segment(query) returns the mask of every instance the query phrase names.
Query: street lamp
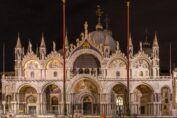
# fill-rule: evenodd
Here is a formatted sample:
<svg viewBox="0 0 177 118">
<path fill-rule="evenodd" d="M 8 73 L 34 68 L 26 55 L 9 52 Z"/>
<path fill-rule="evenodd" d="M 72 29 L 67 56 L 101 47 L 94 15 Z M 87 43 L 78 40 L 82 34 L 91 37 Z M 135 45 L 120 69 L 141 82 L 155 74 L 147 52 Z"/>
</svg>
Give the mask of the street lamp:
<svg viewBox="0 0 177 118">
<path fill-rule="evenodd" d="M 120 96 L 118 96 L 116 100 L 116 104 L 117 108 L 116 111 L 117 115 L 120 115 L 121 117 L 123 103 L 123 98 Z"/>
</svg>

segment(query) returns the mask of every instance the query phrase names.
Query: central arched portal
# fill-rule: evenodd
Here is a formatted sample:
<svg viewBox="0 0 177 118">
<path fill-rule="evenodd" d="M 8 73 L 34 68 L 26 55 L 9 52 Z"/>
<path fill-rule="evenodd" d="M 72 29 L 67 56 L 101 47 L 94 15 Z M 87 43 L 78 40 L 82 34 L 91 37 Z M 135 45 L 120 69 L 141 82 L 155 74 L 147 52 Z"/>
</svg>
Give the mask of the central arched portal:
<svg viewBox="0 0 177 118">
<path fill-rule="evenodd" d="M 73 102 L 72 104 L 74 105 L 73 112 L 78 112 L 84 115 L 96 115 L 100 113 L 100 101 L 99 88 L 96 84 L 96 83 L 92 81 L 93 80 L 86 78 L 84 78 L 79 81 L 78 81 L 74 87 L 74 91 L 72 92 L 75 92 L 71 95 L 73 95 L 72 99 L 73 97 Z"/>
</svg>

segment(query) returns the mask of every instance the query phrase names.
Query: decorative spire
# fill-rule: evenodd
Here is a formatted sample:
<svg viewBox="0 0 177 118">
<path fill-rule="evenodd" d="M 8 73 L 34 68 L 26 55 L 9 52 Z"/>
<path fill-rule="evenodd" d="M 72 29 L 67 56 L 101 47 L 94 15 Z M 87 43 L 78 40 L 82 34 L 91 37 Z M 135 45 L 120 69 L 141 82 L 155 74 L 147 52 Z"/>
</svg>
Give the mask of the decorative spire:
<svg viewBox="0 0 177 118">
<path fill-rule="evenodd" d="M 86 39 L 88 36 L 88 24 L 86 20 L 84 25 L 85 35 Z"/>
<path fill-rule="evenodd" d="M 129 39 L 129 47 L 132 47 L 133 46 L 131 34 L 130 32 Z"/>
<path fill-rule="evenodd" d="M 28 48 L 28 52 L 32 52 L 32 45 L 29 39 Z"/>
<path fill-rule="evenodd" d="M 142 42 L 140 42 L 140 51 L 144 50 L 143 49 L 142 46 Z"/>
<path fill-rule="evenodd" d="M 120 48 L 119 43 L 120 42 L 116 41 L 116 46 L 117 52 Z"/>
<path fill-rule="evenodd" d="M 129 33 L 129 52 L 131 58 L 133 55 L 133 46 L 131 33 Z"/>
<path fill-rule="evenodd" d="M 96 14 L 98 18 L 98 22 L 96 26 L 96 30 L 103 29 L 103 27 L 101 23 L 101 17 L 103 13 L 103 11 L 100 6 L 101 5 L 97 5 L 97 7 Z"/>
<path fill-rule="evenodd" d="M 44 39 L 44 34 L 42 32 L 41 45 L 40 43 L 40 48 L 45 48 L 46 47 Z"/>
<path fill-rule="evenodd" d="M 37 44 L 36 46 L 36 54 L 38 57 L 39 53 L 39 49 Z"/>
<path fill-rule="evenodd" d="M 56 44 L 53 40 L 53 51 L 56 51 Z"/>
<path fill-rule="evenodd" d="M 108 36 L 106 36 L 106 38 L 104 42 L 104 46 L 109 46 L 110 44 L 110 42 Z"/>
<path fill-rule="evenodd" d="M 148 30 L 146 28 L 145 33 L 145 42 L 142 44 L 146 47 L 150 47 L 150 43 L 148 37 Z"/>
<path fill-rule="evenodd" d="M 158 44 L 157 33 L 155 31 L 154 41 L 153 42 L 153 46 L 158 46 L 156 47 L 160 46 Z"/>
<path fill-rule="evenodd" d="M 68 41 L 68 36 L 66 31 L 65 43 L 65 48 L 68 48 L 68 44 L 69 46 Z"/>
<path fill-rule="evenodd" d="M 16 48 L 21 48 L 21 46 L 20 35 L 18 31 L 17 43 L 16 44 Z"/>
</svg>

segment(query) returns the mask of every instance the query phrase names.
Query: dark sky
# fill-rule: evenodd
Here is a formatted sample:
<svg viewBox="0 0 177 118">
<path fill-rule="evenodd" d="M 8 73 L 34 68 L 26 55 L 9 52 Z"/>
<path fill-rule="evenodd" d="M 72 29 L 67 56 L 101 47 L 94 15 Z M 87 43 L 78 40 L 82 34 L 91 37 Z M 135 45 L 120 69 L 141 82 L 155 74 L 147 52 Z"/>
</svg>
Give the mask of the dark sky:
<svg viewBox="0 0 177 118">
<path fill-rule="evenodd" d="M 28 41 L 31 40 L 34 50 L 37 45 L 39 45 L 41 38 L 41 33 L 44 32 L 46 42 L 48 47 L 48 51 L 52 50 L 51 49 L 52 41 L 56 41 L 58 49 L 61 48 L 62 42 L 62 4 L 61 0 L 0 0 L 0 54 L 0 71 L 2 71 L 2 46 L 4 42 L 6 46 L 6 70 L 14 70 L 14 49 L 16 42 L 17 37 L 17 33 L 20 32 L 21 40 L 22 44 L 27 48 Z M 160 47 L 160 63 L 162 69 L 168 69 L 169 61 L 169 43 L 172 42 L 172 63 L 177 65 L 177 50 L 176 46 L 177 42 L 177 0 L 133 0 L 133 3 L 131 3 L 131 31 L 135 52 L 139 49 L 139 41 L 144 41 L 146 35 L 145 31 L 148 30 L 149 41 L 152 42 L 154 36 L 155 30 L 158 34 L 158 38 Z M 107 13 L 110 20 L 110 28 L 113 32 L 113 36 L 115 40 L 119 40 L 121 49 L 124 51 L 126 50 L 126 0 L 67 0 L 67 29 L 69 42 L 75 42 L 75 40 L 80 34 L 83 30 L 83 25 L 85 21 L 88 21 L 89 27 L 89 31 L 95 30 L 95 26 L 97 21 L 97 18 L 95 14 L 96 6 L 100 4 L 104 12 L 102 20 L 104 26 L 104 20 Z"/>
</svg>

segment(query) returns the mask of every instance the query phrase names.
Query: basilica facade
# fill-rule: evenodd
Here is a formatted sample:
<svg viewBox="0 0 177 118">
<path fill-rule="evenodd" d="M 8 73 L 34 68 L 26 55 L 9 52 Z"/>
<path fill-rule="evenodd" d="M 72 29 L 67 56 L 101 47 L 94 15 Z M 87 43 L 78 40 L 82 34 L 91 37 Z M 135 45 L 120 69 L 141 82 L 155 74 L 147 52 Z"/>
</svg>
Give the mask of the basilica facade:
<svg viewBox="0 0 177 118">
<path fill-rule="evenodd" d="M 121 51 L 119 44 L 112 36 L 112 32 L 107 28 L 104 29 L 99 22 L 96 26 L 96 30 L 91 32 L 88 31 L 88 25 L 85 21 L 83 32 L 76 40 L 76 44 L 69 44 L 67 40 L 66 49 L 66 98 L 67 114 L 70 115 L 74 114 L 87 115 L 99 115 L 103 113 L 108 116 L 118 113 L 122 114 L 126 114 L 127 104 L 127 95 L 129 96 L 130 110 L 131 114 L 142 115 L 171 115 L 175 105 L 174 87 L 173 76 L 160 76 L 159 55 L 159 48 L 157 35 L 155 32 L 153 42 L 152 44 L 146 42 L 140 42 L 139 47 L 139 51 L 135 53 L 133 51 L 133 41 L 130 36 L 130 41 L 129 45 L 130 49 L 130 71 L 129 69 L 130 76 L 129 85 L 130 89 L 129 94 L 127 94 L 127 67 L 128 60 L 126 54 Z M 63 114 L 63 60 L 63 56 L 62 51 L 56 50 L 56 45 L 53 41 L 53 50 L 47 54 L 47 47 L 46 47 L 44 35 L 42 35 L 41 43 L 37 52 L 33 52 L 32 45 L 29 41 L 28 49 L 23 47 L 20 40 L 20 36 L 18 36 L 15 51 L 15 76 L 2 76 L 2 114 L 24 115 L 37 114 L 35 115 Z"/>
</svg>

